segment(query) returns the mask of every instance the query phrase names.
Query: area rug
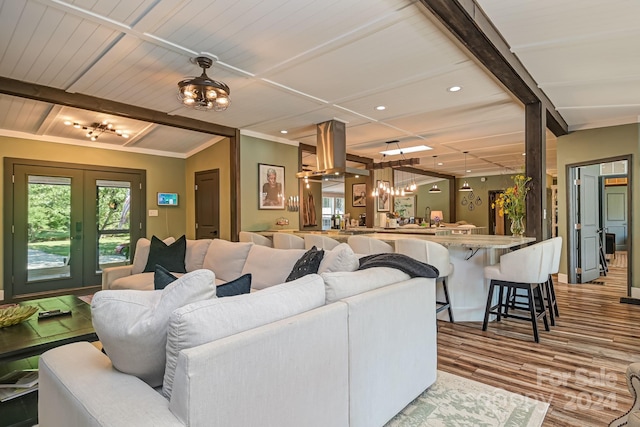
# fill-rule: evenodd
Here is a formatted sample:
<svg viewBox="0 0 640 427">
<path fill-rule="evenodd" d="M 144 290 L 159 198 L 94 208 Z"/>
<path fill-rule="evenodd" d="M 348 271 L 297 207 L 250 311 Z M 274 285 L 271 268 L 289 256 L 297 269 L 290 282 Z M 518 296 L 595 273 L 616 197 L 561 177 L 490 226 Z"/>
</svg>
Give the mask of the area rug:
<svg viewBox="0 0 640 427">
<path fill-rule="evenodd" d="M 384 426 L 387 427 L 485 427 L 540 427 L 543 421 L 549 405 L 531 398 L 460 377 L 439 370 L 436 383 L 423 393 Z"/>
</svg>

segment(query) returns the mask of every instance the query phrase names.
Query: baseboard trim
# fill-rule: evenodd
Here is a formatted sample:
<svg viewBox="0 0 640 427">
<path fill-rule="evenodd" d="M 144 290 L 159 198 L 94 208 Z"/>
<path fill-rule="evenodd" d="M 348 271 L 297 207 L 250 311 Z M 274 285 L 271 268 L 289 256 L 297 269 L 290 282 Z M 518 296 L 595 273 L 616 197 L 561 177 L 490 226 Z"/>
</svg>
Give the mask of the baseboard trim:
<svg viewBox="0 0 640 427">
<path fill-rule="evenodd" d="M 4 290 L 0 290 L 0 302 L 4 301 Z"/>
<path fill-rule="evenodd" d="M 568 284 L 568 275 L 563 273 L 559 273 L 558 276 L 558 281 L 559 283 L 563 283 Z"/>
</svg>

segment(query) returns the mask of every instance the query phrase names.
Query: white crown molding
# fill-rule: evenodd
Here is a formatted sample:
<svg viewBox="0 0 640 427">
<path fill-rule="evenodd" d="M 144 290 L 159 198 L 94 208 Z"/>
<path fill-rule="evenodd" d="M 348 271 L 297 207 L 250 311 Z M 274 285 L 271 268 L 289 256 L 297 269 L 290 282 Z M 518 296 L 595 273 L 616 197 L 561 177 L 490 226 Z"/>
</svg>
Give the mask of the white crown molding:
<svg viewBox="0 0 640 427">
<path fill-rule="evenodd" d="M 240 129 L 240 134 L 243 135 L 263 139 L 284 144 L 289 145 L 295 146 L 299 146 L 299 142 L 286 139 L 286 138 L 277 137 L 262 133 L 244 129 Z"/>
</svg>

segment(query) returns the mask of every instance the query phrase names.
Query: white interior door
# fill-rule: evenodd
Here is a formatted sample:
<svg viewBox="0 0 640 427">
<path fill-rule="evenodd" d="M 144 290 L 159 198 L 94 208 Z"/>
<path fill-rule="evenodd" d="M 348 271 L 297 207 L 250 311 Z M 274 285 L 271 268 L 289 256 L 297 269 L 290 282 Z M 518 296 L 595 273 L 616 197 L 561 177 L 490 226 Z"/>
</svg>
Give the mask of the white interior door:
<svg viewBox="0 0 640 427">
<path fill-rule="evenodd" d="M 611 186 L 605 187 L 604 208 L 604 226 L 607 232 L 615 234 L 616 251 L 627 251 L 627 185 L 624 186 Z"/>
<path fill-rule="evenodd" d="M 599 195 L 598 176 L 599 178 L 599 165 L 593 165 L 578 168 L 578 177 L 580 181 L 578 206 L 577 213 L 577 220 L 580 225 L 578 232 L 578 257 L 577 266 L 579 269 L 578 279 L 579 283 L 585 283 L 600 277 L 600 242 L 598 233 L 599 223 L 598 207 Z"/>
</svg>

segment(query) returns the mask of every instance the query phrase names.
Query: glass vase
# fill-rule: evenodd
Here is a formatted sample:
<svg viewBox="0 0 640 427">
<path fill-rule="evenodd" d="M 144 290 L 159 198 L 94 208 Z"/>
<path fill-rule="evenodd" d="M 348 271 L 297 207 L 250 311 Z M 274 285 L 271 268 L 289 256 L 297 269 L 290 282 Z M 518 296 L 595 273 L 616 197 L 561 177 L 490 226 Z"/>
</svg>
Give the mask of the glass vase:
<svg viewBox="0 0 640 427">
<path fill-rule="evenodd" d="M 523 217 L 514 217 L 516 218 L 511 218 L 511 225 L 510 230 L 512 234 L 513 237 L 523 237 L 524 235 L 525 230 L 524 219 Z"/>
</svg>

